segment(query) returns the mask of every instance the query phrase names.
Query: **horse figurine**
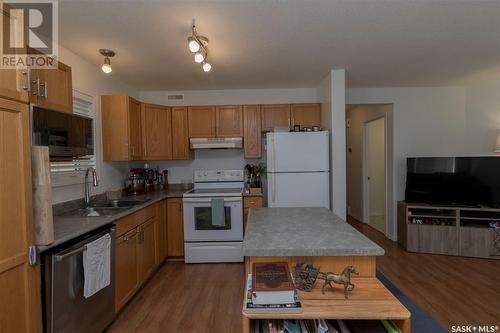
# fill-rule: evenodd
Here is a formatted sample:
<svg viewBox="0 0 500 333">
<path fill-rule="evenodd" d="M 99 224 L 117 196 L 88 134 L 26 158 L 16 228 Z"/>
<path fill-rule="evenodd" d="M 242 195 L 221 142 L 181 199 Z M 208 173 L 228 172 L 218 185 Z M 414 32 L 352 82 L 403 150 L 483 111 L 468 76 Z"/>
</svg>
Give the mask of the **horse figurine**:
<svg viewBox="0 0 500 333">
<path fill-rule="evenodd" d="M 328 284 L 333 290 L 332 282 L 338 284 L 344 284 L 344 290 L 345 298 L 348 299 L 348 291 L 352 291 L 354 289 L 355 285 L 350 282 L 350 274 L 360 275 L 353 266 L 347 266 L 340 275 L 335 273 L 329 272 L 323 273 L 325 272 L 319 272 L 318 279 L 323 279 L 325 281 L 322 287 L 322 293 L 325 294 L 325 288 Z"/>
</svg>

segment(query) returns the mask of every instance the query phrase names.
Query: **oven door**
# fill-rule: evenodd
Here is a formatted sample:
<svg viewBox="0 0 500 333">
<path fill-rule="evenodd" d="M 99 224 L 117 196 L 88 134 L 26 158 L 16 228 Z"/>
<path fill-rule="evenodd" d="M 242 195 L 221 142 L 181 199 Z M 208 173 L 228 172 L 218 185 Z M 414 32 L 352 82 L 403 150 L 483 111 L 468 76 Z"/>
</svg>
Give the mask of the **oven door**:
<svg viewBox="0 0 500 333">
<path fill-rule="evenodd" d="M 228 197 L 224 198 L 225 226 L 216 226 L 212 224 L 212 216 L 211 198 L 183 198 L 184 224 L 184 235 L 185 241 L 242 241 L 243 237 L 243 226 L 242 201 L 242 197 Z"/>
</svg>

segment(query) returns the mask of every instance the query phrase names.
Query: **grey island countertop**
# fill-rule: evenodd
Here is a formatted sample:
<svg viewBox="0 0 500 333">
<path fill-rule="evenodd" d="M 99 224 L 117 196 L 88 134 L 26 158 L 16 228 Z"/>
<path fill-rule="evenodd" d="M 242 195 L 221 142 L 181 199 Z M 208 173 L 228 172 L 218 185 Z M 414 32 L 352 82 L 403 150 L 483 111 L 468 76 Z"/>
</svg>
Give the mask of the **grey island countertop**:
<svg viewBox="0 0 500 333">
<path fill-rule="evenodd" d="M 384 254 L 383 249 L 326 208 L 267 208 L 251 209 L 248 217 L 243 246 L 243 256 L 380 256 Z"/>
<path fill-rule="evenodd" d="M 145 193 L 144 195 L 125 197 L 123 198 L 149 199 L 146 202 L 132 207 L 112 216 L 87 217 L 65 216 L 58 215 L 57 211 L 71 210 L 75 209 L 76 201 L 58 204 L 53 208 L 54 214 L 53 220 L 54 226 L 54 242 L 48 245 L 41 245 L 37 246 L 38 252 L 44 252 L 59 245 L 72 240 L 87 233 L 113 223 L 115 221 L 140 210 L 155 203 L 167 198 L 178 197 L 182 197 L 185 192 L 189 191 L 189 189 L 184 189 L 173 185 L 171 189 Z"/>
</svg>

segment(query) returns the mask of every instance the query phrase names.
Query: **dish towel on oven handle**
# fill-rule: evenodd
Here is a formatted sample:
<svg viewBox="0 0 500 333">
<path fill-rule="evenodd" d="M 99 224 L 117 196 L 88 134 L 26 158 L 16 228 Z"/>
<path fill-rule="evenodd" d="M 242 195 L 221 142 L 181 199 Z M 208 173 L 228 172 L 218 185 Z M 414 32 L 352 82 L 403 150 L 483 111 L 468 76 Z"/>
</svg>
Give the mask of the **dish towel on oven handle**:
<svg viewBox="0 0 500 333">
<path fill-rule="evenodd" d="M 224 198 L 212 198 L 211 201 L 212 223 L 213 226 L 225 227 L 225 215 L 224 202 Z"/>
<path fill-rule="evenodd" d="M 84 283 L 84 297 L 88 298 L 95 294 L 102 289 L 110 285 L 111 271 L 111 238 L 110 234 L 107 234 L 87 244 L 86 249 L 83 253 Z"/>
</svg>

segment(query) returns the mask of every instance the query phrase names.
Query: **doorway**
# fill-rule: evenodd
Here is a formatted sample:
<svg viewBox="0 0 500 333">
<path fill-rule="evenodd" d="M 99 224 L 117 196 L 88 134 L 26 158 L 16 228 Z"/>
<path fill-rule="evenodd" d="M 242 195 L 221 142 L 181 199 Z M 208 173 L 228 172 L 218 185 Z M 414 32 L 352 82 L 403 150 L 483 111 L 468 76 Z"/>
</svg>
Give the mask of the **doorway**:
<svg viewBox="0 0 500 333">
<path fill-rule="evenodd" d="M 385 141 L 385 117 L 381 117 L 364 123 L 364 147 L 363 151 L 364 183 L 364 220 L 371 226 L 382 233 L 386 234 L 386 190 Z"/>
<path fill-rule="evenodd" d="M 349 218 L 368 224 L 375 229 L 381 232 L 389 238 L 395 240 L 396 228 L 394 189 L 393 116 L 393 104 L 347 104 L 346 109 L 346 176 L 347 194 L 346 192 L 347 210 Z"/>
</svg>

